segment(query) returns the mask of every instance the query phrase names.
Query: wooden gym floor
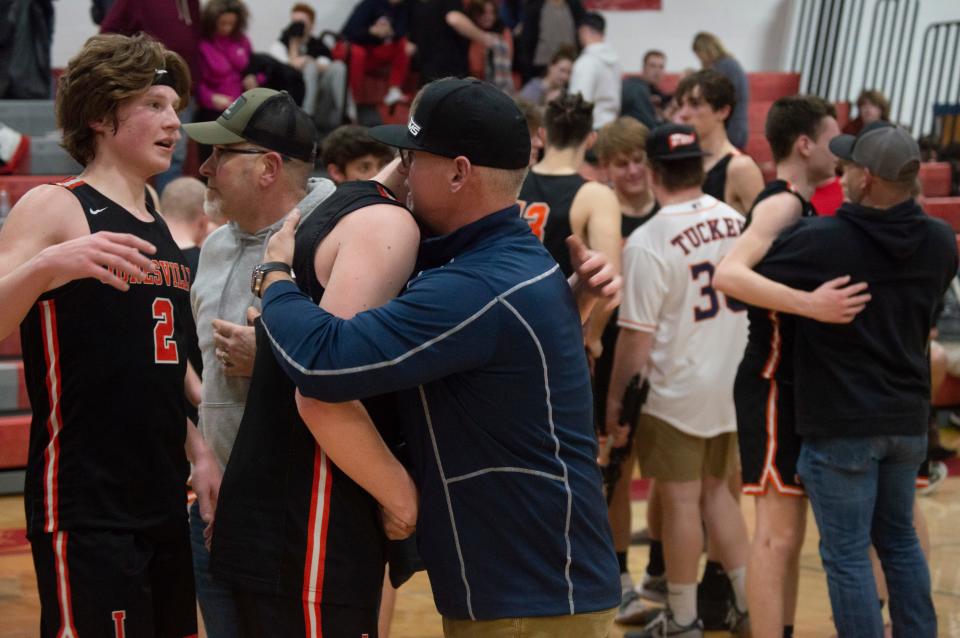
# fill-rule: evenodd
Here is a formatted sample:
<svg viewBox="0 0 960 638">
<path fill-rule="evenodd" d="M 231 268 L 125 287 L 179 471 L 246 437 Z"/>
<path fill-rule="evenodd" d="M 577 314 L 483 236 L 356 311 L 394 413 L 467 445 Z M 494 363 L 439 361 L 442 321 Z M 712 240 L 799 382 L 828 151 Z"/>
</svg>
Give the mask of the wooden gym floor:
<svg viewBox="0 0 960 638">
<path fill-rule="evenodd" d="M 0 638 L 29 638 L 38 634 L 39 606 L 29 547 L 23 537 L 24 516 L 21 496 L 0 497 Z M 941 483 L 933 495 L 919 498 L 928 520 L 932 545 L 931 570 L 934 599 L 939 618 L 940 636 L 960 637 L 960 477 L 952 476 Z M 824 575 L 817 550 L 818 536 L 811 513 L 808 518 L 808 530 L 801 560 L 800 596 L 796 634 L 797 638 L 826 638 L 833 633 Z M 426 575 L 420 573 L 399 591 L 391 638 L 442 638 L 440 619 L 435 609 Z M 629 555 L 631 572 L 637 580 L 646 564 L 646 547 L 633 547 Z M 633 504 L 634 529 L 643 526 L 646 502 L 638 501 Z M 749 527 L 753 525 L 753 504 L 751 498 L 743 498 L 743 504 Z M 960 443 L 960 434 L 945 431 L 944 444 L 955 447 Z M 615 626 L 612 638 L 621 638 L 625 629 Z M 707 636 L 722 636 L 727 634 L 716 632 Z"/>
</svg>

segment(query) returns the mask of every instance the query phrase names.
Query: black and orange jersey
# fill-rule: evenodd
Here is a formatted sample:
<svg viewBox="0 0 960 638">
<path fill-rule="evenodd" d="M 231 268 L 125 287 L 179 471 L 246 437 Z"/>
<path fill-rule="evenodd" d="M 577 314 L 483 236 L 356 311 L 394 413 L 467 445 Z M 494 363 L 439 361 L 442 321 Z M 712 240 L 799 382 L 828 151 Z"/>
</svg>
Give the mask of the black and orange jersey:
<svg viewBox="0 0 960 638">
<path fill-rule="evenodd" d="M 782 382 L 791 382 L 793 378 L 793 346 L 795 329 L 793 316 L 762 308 L 748 306 L 749 332 L 743 363 L 744 369 L 759 373 L 763 378 L 770 379 L 775 377 Z M 801 196 L 788 181 L 777 179 L 767 184 L 757 197 L 747 215 L 747 225 L 751 222 L 753 212 L 758 204 L 768 198 L 781 193 L 792 193 L 801 203 L 801 217 L 815 216 L 816 212 L 811 203 Z"/>
<path fill-rule="evenodd" d="M 564 275 L 569 277 L 573 270 L 565 239 L 572 234 L 570 215 L 571 207 L 577 193 L 586 181 L 580 174 L 560 175 L 545 175 L 530 171 L 523 184 L 519 196 L 521 215 L 528 223 L 532 231 L 559 265 Z"/>
<path fill-rule="evenodd" d="M 108 231 L 133 234 L 153 244 L 157 249 L 152 258 L 155 272 L 129 281 L 130 288 L 126 293 L 91 278 L 74 281 L 41 295 L 21 324 L 26 383 L 33 411 L 24 497 L 29 535 L 79 529 L 144 529 L 185 517 L 185 484 L 189 469 L 184 453 L 185 427 L 184 376 L 190 342 L 196 339 L 189 298 L 192 274 L 162 219 L 148 202 L 153 221 L 145 223 L 77 177 L 59 184 L 78 197 L 91 232 Z"/>
<path fill-rule="evenodd" d="M 302 616 L 309 627 L 327 626 L 319 611 L 321 605 L 333 604 L 376 609 L 381 591 L 387 547 L 375 500 L 328 459 L 300 417 L 295 400 L 296 387 L 277 362 L 269 337 L 258 319 L 256 326 L 257 350 L 245 410 L 223 478 L 212 545 L 211 568 L 216 577 L 239 589 L 303 600 Z M 314 255 L 319 244 L 343 217 L 361 208 L 379 204 L 397 205 L 397 214 L 409 214 L 385 188 L 372 180 L 344 183 L 298 225 L 293 263 L 297 286 L 317 304 L 325 291 L 314 272 Z M 398 430 L 394 395 L 364 399 L 365 408 L 387 442 L 391 444 Z"/>
</svg>

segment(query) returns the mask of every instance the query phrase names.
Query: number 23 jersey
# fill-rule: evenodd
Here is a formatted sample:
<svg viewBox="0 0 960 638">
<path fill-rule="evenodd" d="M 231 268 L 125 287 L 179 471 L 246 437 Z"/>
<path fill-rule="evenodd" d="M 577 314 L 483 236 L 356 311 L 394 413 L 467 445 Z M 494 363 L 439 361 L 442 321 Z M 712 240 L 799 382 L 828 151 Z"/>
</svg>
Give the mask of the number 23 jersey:
<svg viewBox="0 0 960 638">
<path fill-rule="evenodd" d="M 92 234 L 103 230 L 134 234 L 157 247 L 152 259 L 157 272 L 132 281 L 126 293 L 91 278 L 73 281 L 40 296 L 20 326 L 27 388 L 33 411 L 25 490 L 28 535 L 78 529 L 144 529 L 185 516 L 185 484 L 189 471 L 184 452 L 185 429 L 184 380 L 189 339 L 196 339 L 189 302 L 190 270 L 163 221 L 148 204 L 153 222 L 142 221 L 77 177 L 60 184 L 79 199 Z"/>
<path fill-rule="evenodd" d="M 746 307 L 712 288 L 712 280 L 716 266 L 730 250 L 742 231 L 745 221 L 740 213 L 708 194 L 691 201 L 665 206 L 648 222 L 629 237 L 623 253 L 624 295 L 618 322 L 619 327 L 654 334 L 649 369 L 650 394 L 643 411 L 666 421 L 678 429 L 693 436 L 708 437 L 737 430 L 733 398 L 733 381 L 746 344 Z"/>
</svg>

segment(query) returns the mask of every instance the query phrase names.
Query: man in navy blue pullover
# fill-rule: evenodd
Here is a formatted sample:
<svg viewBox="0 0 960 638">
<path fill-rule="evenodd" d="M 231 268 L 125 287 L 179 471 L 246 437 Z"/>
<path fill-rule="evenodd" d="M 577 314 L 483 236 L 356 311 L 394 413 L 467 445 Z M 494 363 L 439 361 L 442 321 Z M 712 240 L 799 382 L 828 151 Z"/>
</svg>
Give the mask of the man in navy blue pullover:
<svg viewBox="0 0 960 638">
<path fill-rule="evenodd" d="M 523 618 L 551 636 L 606 637 L 619 600 L 619 576 L 601 491 L 592 421 L 590 384 L 577 305 L 567 280 L 519 215 L 516 199 L 529 160 L 529 137 L 523 115 L 505 94 L 480 81 L 447 79 L 430 84 L 420 93 L 408 125 L 373 128 L 372 137 L 400 149 L 414 213 L 425 230 L 415 275 L 398 298 L 345 321 L 315 306 L 281 270 L 264 278 L 263 321 L 279 362 L 299 388 L 301 412 L 332 459 L 347 473 L 370 471 L 356 446 L 346 454 L 324 444 L 315 401 L 341 402 L 396 391 L 407 442 L 410 470 L 420 491 L 419 544 L 447 636 L 488 635 Z M 266 260 L 291 262 L 294 216 L 269 244 Z"/>
</svg>

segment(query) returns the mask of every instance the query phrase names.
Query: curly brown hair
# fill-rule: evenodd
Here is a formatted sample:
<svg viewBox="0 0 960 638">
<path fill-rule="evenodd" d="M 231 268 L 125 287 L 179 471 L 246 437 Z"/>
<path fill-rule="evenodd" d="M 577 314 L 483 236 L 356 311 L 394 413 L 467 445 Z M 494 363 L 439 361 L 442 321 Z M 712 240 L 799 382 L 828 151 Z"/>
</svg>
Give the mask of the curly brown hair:
<svg viewBox="0 0 960 638">
<path fill-rule="evenodd" d="M 89 124 L 106 118 L 112 121 L 114 133 L 118 128 L 117 111 L 120 102 L 146 92 L 153 83 L 157 70 L 166 70 L 172 79 L 174 89 L 180 97 L 179 108 L 184 108 L 188 102 L 191 80 L 189 68 L 181 56 L 167 49 L 159 42 L 150 36 L 141 33 L 131 37 L 117 34 L 104 34 L 90 37 L 76 56 L 69 61 L 65 71 L 59 80 L 55 103 L 56 124 L 63 132 L 62 146 L 76 161 L 85 166 L 94 158 L 96 152 L 95 135 Z"/>
<path fill-rule="evenodd" d="M 208 0 L 201 10 L 200 22 L 201 38 L 209 40 L 216 32 L 216 24 L 219 17 L 226 13 L 234 13 L 237 17 L 236 25 L 230 37 L 245 33 L 249 17 L 249 10 L 241 0 Z"/>
</svg>

